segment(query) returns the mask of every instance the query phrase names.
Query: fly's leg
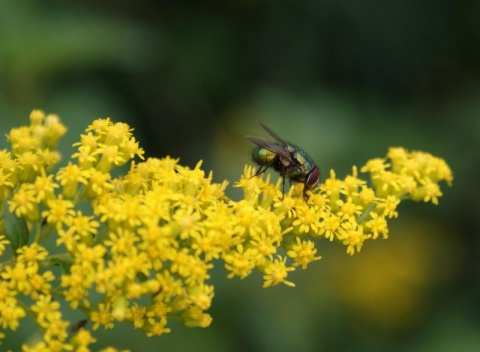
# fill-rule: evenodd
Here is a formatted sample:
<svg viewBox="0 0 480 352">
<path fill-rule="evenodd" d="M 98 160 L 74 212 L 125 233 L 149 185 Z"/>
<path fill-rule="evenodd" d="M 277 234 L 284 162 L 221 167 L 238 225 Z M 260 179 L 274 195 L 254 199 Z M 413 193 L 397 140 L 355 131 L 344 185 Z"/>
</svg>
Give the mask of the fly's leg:
<svg viewBox="0 0 480 352">
<path fill-rule="evenodd" d="M 249 177 L 252 178 L 256 176 L 258 176 L 264 173 L 265 173 L 268 168 L 268 166 L 262 165 L 261 165 L 253 176 Z M 263 171 L 262 169 L 263 167 Z"/>
<path fill-rule="evenodd" d="M 307 192 L 307 189 L 305 185 L 304 186 L 303 193 L 303 197 L 304 199 L 306 204 L 310 207 L 309 203 L 308 202 L 309 197 L 308 196 L 306 192 Z"/>
</svg>

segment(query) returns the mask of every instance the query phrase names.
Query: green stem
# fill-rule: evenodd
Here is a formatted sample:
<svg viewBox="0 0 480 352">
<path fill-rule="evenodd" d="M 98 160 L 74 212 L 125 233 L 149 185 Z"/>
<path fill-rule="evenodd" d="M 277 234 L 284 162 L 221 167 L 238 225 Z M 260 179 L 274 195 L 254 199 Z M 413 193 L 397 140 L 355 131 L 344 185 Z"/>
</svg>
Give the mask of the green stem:
<svg viewBox="0 0 480 352">
<path fill-rule="evenodd" d="M 0 272 L 2 272 L 5 268 L 6 267 L 15 263 L 15 257 L 12 257 L 11 259 L 5 262 L 1 263 L 0 264 Z"/>
<path fill-rule="evenodd" d="M 32 311 L 22 300 L 18 299 L 17 301 L 20 306 L 26 311 L 28 316 L 35 324 L 42 333 L 42 335 L 46 332 L 45 328 L 44 328 L 38 324 L 36 315 L 32 312 Z"/>
<path fill-rule="evenodd" d="M 59 253 L 61 254 L 57 254 L 49 256 L 40 262 L 40 266 L 43 267 L 49 267 L 59 265 L 62 263 L 68 265 L 70 265 L 74 263 L 74 258 L 68 253 Z"/>
<path fill-rule="evenodd" d="M 42 241 L 43 237 L 42 236 L 42 221 L 40 220 L 33 225 L 35 229 L 34 228 L 35 236 L 34 242 L 38 244 Z"/>
<path fill-rule="evenodd" d="M 85 185 L 82 184 L 79 188 L 73 200 L 74 204 L 77 205 L 78 205 L 86 201 L 88 198 L 86 194 L 86 189 Z"/>
<path fill-rule="evenodd" d="M 100 228 L 96 236 L 95 236 L 93 241 L 93 245 L 95 245 L 99 243 L 103 242 L 104 239 L 108 236 L 108 232 L 107 227 L 102 227 L 100 231 Z"/>
<path fill-rule="evenodd" d="M 54 232 L 55 229 L 53 225 L 47 223 L 45 224 L 40 224 L 40 228 L 37 232 L 35 240 L 36 243 L 40 243 L 41 242 Z"/>
<path fill-rule="evenodd" d="M 362 223 L 367 220 L 370 214 L 375 208 L 377 204 L 378 203 L 372 202 L 367 206 L 367 207 L 365 211 L 357 218 L 357 222 L 358 224 Z"/>
</svg>

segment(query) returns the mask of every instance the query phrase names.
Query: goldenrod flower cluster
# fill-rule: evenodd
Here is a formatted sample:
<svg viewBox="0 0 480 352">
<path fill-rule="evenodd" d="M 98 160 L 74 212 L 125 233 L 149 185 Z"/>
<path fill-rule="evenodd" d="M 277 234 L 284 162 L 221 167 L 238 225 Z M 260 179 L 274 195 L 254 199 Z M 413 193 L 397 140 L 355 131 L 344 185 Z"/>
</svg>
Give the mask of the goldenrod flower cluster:
<svg viewBox="0 0 480 352">
<path fill-rule="evenodd" d="M 15 330 L 26 317 L 33 319 L 42 333 L 43 339 L 34 345 L 23 345 L 23 351 L 87 351 L 96 340 L 92 331 L 113 328 L 116 322 L 129 322 L 149 336 L 169 333 L 168 321 L 175 319 L 190 327 L 208 327 L 212 319 L 208 313 L 214 294 L 214 287 L 208 283 L 212 266 L 224 264 L 230 278 L 244 278 L 256 271 L 263 275 L 265 287 L 278 284 L 295 285 L 286 279 L 290 272 L 318 260 L 316 244 L 321 237 L 345 245 L 348 254 L 358 253 L 367 239 L 388 238 L 388 220 L 397 216 L 397 205 L 404 199 L 436 203 L 442 194 L 438 185 L 440 181 L 452 182 L 452 172 L 443 160 L 422 152 L 409 152 L 401 148 L 390 148 L 386 158 L 369 160 L 359 171 L 371 173 L 371 185 L 359 177 L 356 166 L 345 179 L 337 179 L 334 170 L 317 190 L 310 192 L 308 202 L 304 201 L 302 184 L 294 184 L 284 196 L 280 189 L 280 181 L 273 185 L 268 177 L 256 177 L 253 166 L 246 166 L 244 173 L 235 185 L 243 190 L 244 198 L 236 202 L 225 195 L 226 183 L 212 183 L 212 174 L 204 174 L 200 162 L 191 170 L 170 157 L 143 159 L 144 152 L 125 123 L 114 123 L 109 118 L 94 120 L 74 146 L 78 148 L 64 166 L 52 171 L 60 159 L 56 146 L 66 130 L 57 117 L 37 110 L 31 113 L 29 126 L 13 129 L 7 136 L 12 150 L 0 150 L 0 195 L 1 199 L 0 246 L 0 325 L 7 330 Z M 84 313 L 85 319 L 79 323 L 63 319 L 60 301 Z M 114 177 L 111 169 L 128 164 L 126 175 Z M 53 238 L 54 245 L 47 248 L 44 243 L 46 238 Z"/>
</svg>

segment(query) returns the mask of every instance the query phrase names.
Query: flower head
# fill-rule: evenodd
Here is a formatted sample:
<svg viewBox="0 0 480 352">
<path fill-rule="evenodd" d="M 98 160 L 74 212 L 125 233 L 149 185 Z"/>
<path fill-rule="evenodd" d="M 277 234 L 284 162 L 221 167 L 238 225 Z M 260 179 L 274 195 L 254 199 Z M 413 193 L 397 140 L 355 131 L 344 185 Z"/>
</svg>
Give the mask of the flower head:
<svg viewBox="0 0 480 352">
<path fill-rule="evenodd" d="M 149 336 L 170 333 L 169 320 L 178 319 L 187 327 L 208 327 L 213 319 L 207 312 L 216 293 L 209 282 L 215 264 L 222 263 L 227 271 L 227 278 L 244 278 L 255 273 L 262 275 L 264 287 L 282 284 L 295 286 L 289 277 L 298 267 L 304 269 L 319 259 L 317 244 L 324 239 L 344 245 L 349 255 L 358 253 L 367 240 L 389 237 L 388 221 L 398 216 L 398 205 L 404 199 L 436 203 L 442 195 L 439 182 L 452 183 L 452 173 L 445 161 L 423 152 L 410 152 L 400 147 L 390 148 L 386 157 L 369 160 L 359 171 L 354 165 L 351 174 L 341 178 L 332 170 L 326 180 L 304 198 L 303 183 L 294 183 L 284 192 L 282 178 L 272 184 L 269 173 L 258 175 L 253 166 L 245 166 L 243 174 L 234 185 L 243 191 L 243 199 L 229 199 L 225 193 L 228 182 L 214 183 L 212 174 L 203 170 L 201 161 L 193 168 L 185 167 L 175 158 L 146 158 L 129 125 L 106 118 L 93 121 L 74 145 L 77 149 L 57 172 L 51 169 L 60 159 L 55 147 L 66 131 L 58 116 L 35 110 L 30 114 L 30 125 L 13 129 L 7 135 L 11 150 L 0 150 L 0 203 L 9 205 L 0 214 L 0 323 L 3 328 L 16 330 L 25 316 L 31 317 L 42 332 L 42 341 L 22 348 L 26 351 L 40 350 L 53 351 L 73 350 L 86 351 L 95 340 L 95 330 L 114 328 L 119 321 L 129 323 Z M 93 327 L 79 326 L 73 334 L 60 312 L 65 304 L 83 313 Z M 126 174 L 118 176 L 111 170 L 129 163 Z M 371 184 L 361 178 L 361 173 L 370 173 Z M 53 249 L 41 243 L 50 236 Z"/>
</svg>

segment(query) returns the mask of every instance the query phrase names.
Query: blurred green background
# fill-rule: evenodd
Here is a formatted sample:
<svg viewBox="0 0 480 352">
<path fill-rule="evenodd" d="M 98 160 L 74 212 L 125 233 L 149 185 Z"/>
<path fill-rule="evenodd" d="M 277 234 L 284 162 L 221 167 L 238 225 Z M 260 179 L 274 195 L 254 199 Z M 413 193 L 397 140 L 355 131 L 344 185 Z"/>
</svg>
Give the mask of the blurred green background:
<svg viewBox="0 0 480 352">
<path fill-rule="evenodd" d="M 28 123 L 29 112 L 36 107 L 59 115 L 70 130 L 60 146 L 67 157 L 72 151 L 71 146 L 94 118 L 105 117 L 130 123 L 148 156 L 179 156 L 183 164 L 193 166 L 202 158 L 204 170 L 213 170 L 215 181 L 237 180 L 249 158 L 251 146 L 244 134 L 266 135 L 255 122 L 259 119 L 285 138 L 304 147 L 327 176 L 332 167 L 340 178 L 370 158 L 384 156 L 390 145 L 422 150 L 444 158 L 454 170 L 454 188 L 443 187 L 444 195 L 437 207 L 430 204 L 401 203 L 399 220 L 393 221 L 389 240 L 367 242 L 359 256 L 347 256 L 343 247 L 326 241 L 319 246 L 323 260 L 291 276 L 297 287 L 261 288 L 262 281 L 258 274 L 245 280 L 226 280 L 224 268 L 216 268 L 212 282 L 217 286 L 212 310 L 213 324 L 209 329 L 187 329 L 172 323 L 172 334 L 148 339 L 127 325 L 98 334 L 97 348 L 112 345 L 138 351 L 154 350 L 169 351 L 480 351 L 479 263 L 480 91 L 480 2 L 471 0 L 379 1 L 368 0 L 298 1 L 241 0 L 223 1 L 65 1 L 1 0 L 0 5 L 0 129 L 4 135 L 11 127 Z M 8 332 L 5 346 L 17 350 L 20 343 L 32 337 L 32 326 L 28 324 L 16 333 Z M 231 197 L 239 195 L 229 187 Z M 71 314 L 72 321 L 82 318 Z"/>
</svg>

